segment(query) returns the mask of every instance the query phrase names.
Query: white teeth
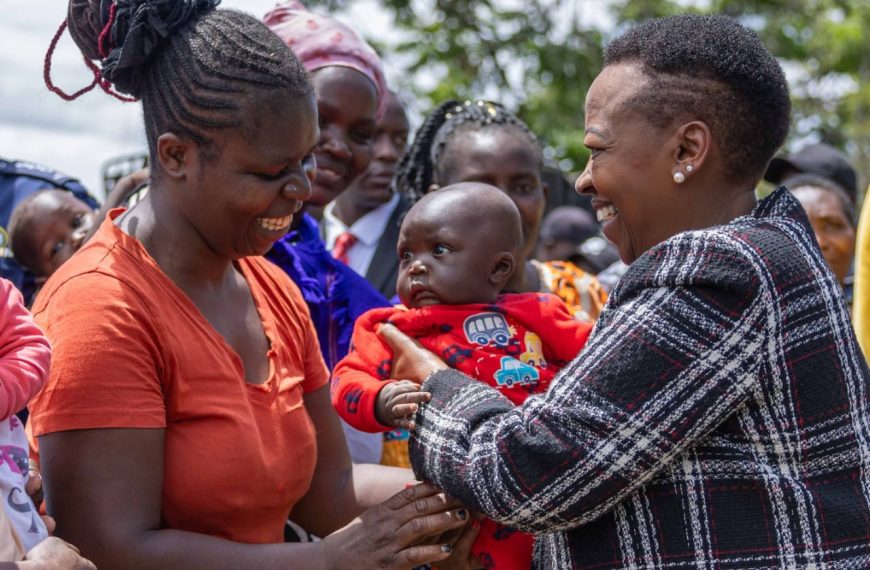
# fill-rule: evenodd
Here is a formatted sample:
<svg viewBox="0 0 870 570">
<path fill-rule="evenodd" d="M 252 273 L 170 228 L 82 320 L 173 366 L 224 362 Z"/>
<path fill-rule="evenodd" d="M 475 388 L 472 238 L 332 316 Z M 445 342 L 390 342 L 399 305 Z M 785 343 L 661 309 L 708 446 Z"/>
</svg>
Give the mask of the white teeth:
<svg viewBox="0 0 870 570">
<path fill-rule="evenodd" d="M 608 221 L 616 216 L 618 212 L 614 206 L 608 205 L 609 206 L 604 206 L 596 210 L 596 216 L 599 223 L 602 223 Z"/>
<path fill-rule="evenodd" d="M 275 218 L 260 218 L 256 221 L 265 229 L 271 231 L 280 231 L 286 229 L 289 225 L 292 219 L 292 216 L 285 216 L 287 217 Z"/>
</svg>

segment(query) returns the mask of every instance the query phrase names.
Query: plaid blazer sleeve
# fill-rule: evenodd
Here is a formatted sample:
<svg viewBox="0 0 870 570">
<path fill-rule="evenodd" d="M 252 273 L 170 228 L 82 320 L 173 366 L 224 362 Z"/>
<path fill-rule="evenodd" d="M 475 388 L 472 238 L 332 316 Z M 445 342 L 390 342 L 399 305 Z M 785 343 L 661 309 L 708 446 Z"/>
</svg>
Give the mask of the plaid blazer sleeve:
<svg viewBox="0 0 870 570">
<path fill-rule="evenodd" d="M 531 397 L 516 409 L 496 391 L 453 370 L 437 372 L 423 386 L 434 395 L 419 412 L 409 454 L 416 474 L 495 520 L 525 531 L 552 532 L 580 526 L 604 514 L 740 408 L 756 380 L 769 306 L 763 275 L 747 245 L 725 234 L 699 237 L 690 233 L 667 240 L 637 260 L 612 294 L 584 350 L 554 380 L 547 394 Z"/>
</svg>

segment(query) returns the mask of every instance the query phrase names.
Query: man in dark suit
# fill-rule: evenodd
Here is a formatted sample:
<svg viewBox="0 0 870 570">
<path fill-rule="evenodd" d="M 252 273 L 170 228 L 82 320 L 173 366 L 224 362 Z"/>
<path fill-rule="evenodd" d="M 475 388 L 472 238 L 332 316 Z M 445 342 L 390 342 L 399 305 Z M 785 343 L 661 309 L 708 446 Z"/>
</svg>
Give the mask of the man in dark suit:
<svg viewBox="0 0 870 570">
<path fill-rule="evenodd" d="M 376 130 L 372 147 L 372 159 L 368 169 L 353 182 L 351 186 L 324 210 L 322 227 L 326 246 L 334 255 L 364 277 L 388 299 L 395 296 L 398 271 L 398 259 L 396 247 L 402 217 L 410 206 L 405 199 L 392 191 L 391 182 L 399 161 L 406 147 L 409 131 L 409 123 L 402 102 L 395 93 L 390 92 L 386 111 Z"/>
</svg>

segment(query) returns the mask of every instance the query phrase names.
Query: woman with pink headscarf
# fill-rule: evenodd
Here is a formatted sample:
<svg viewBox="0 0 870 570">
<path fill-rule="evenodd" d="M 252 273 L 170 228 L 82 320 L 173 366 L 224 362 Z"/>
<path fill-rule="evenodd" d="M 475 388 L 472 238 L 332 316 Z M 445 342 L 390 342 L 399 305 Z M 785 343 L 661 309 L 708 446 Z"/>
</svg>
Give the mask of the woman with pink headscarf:
<svg viewBox="0 0 870 570">
<path fill-rule="evenodd" d="M 351 182 L 367 168 L 372 156 L 372 144 L 377 122 L 386 107 L 387 90 L 380 59 L 374 50 L 351 29 L 333 18 L 309 12 L 301 3 L 294 1 L 280 5 L 266 15 L 264 21 L 294 52 L 310 75 L 317 99 L 320 129 L 320 138 L 314 150 L 318 174 L 312 185 L 312 194 L 305 207 L 314 211 L 320 210 L 350 186 Z M 295 218 L 290 232 L 275 245 L 267 257 L 282 268 L 301 289 L 317 332 L 323 358 L 330 370 L 348 352 L 354 321 L 363 313 L 372 308 L 390 306 L 389 302 L 369 283 L 326 249 L 317 220 L 307 212 Z M 383 442 L 380 435 L 363 433 L 343 424 L 352 458 L 356 463 L 380 463 Z M 339 241 L 346 247 L 353 238 L 346 233 Z"/>
</svg>

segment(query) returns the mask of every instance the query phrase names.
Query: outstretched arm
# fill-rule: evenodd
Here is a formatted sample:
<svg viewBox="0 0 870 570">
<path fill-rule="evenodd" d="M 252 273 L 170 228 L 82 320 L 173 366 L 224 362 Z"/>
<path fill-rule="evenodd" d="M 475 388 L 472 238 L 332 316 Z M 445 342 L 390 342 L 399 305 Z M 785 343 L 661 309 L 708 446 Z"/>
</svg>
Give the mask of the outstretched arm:
<svg viewBox="0 0 870 570">
<path fill-rule="evenodd" d="M 679 282 L 667 283 L 653 270 L 649 279 L 637 279 L 634 288 L 622 287 L 582 354 L 562 371 L 544 396 L 530 398 L 516 409 L 496 391 L 451 370 L 436 371 L 423 386 L 432 393 L 432 401 L 420 410 L 411 444 L 411 458 L 416 474 L 490 517 L 525 531 L 550 532 L 579 526 L 601 516 L 731 415 L 744 401 L 757 376 L 758 356 L 765 337 L 766 310 L 752 266 L 734 261 L 733 251 L 716 251 L 704 259 L 727 258 L 738 267 L 727 268 L 737 277 L 734 282 L 721 282 L 722 267 L 709 266 Z"/>
</svg>

